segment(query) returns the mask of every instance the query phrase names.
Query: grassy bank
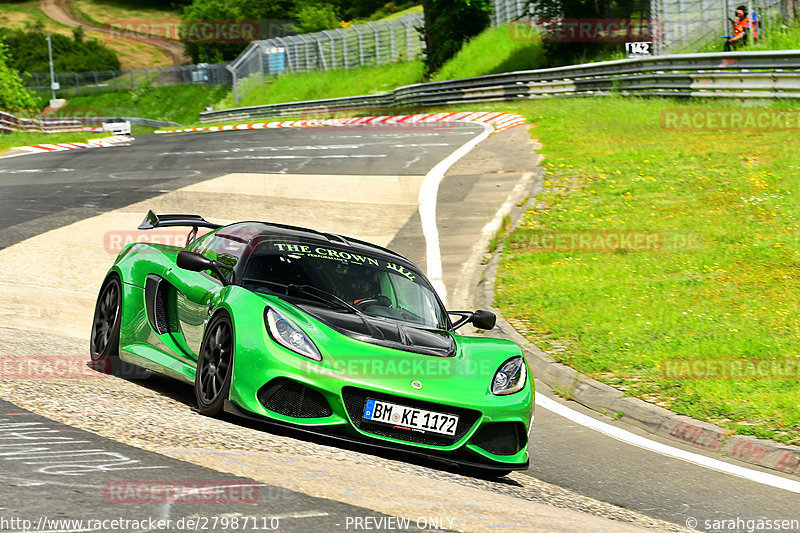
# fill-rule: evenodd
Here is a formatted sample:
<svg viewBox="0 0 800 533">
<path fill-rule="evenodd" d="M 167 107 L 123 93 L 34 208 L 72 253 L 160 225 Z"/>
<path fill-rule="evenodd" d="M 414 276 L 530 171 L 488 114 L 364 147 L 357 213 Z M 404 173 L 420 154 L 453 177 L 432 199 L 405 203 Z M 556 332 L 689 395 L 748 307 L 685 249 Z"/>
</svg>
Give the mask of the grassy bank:
<svg viewBox="0 0 800 533">
<path fill-rule="evenodd" d="M 196 122 L 200 112 L 224 96 L 231 88 L 226 86 L 184 85 L 168 85 L 166 86 L 141 86 L 132 91 L 128 90 L 112 91 L 83 95 L 70 98 L 64 111 L 81 110 L 104 116 L 120 116 L 148 118 L 176 122 L 180 124 L 190 124 Z"/>
<path fill-rule="evenodd" d="M 14 132 L 0 135 L 0 155 L 12 148 L 31 145 L 76 142 L 85 142 L 89 139 L 103 138 L 113 134 L 105 132 L 72 132 L 52 133 Z M 153 131 L 150 127 L 147 131 Z"/>
<path fill-rule="evenodd" d="M 497 285 L 497 303 L 506 317 L 533 342 L 567 364 L 598 379 L 683 414 L 721 424 L 735 432 L 800 444 L 800 387 L 795 369 L 800 360 L 800 242 L 800 203 L 796 198 L 800 184 L 800 154 L 793 148 L 797 132 L 749 129 L 746 140 L 733 131 L 670 130 L 663 127 L 661 113 L 688 105 L 664 99 L 600 99 L 540 100 L 517 107 L 534 125 L 532 133 L 544 146 L 546 175 L 544 191 L 535 208 L 529 209 L 504 253 Z M 692 110 L 727 108 L 725 104 L 692 104 Z M 596 240 L 611 235 L 628 236 L 628 241 Z"/>
<path fill-rule="evenodd" d="M 515 38 L 508 24 L 487 29 L 468 43 L 433 76 L 431 81 L 437 81 L 523 70 L 542 68 L 546 66 L 546 60 L 540 40 L 524 40 L 520 37 Z"/>
<path fill-rule="evenodd" d="M 370 94 L 389 92 L 397 87 L 422 81 L 423 71 L 422 61 L 416 61 L 395 63 L 378 67 L 365 67 L 349 70 L 338 70 L 285 74 L 268 80 L 265 84 L 261 85 L 259 76 L 252 76 L 239 85 L 240 102 L 235 104 L 232 92 L 216 105 L 214 109 L 223 109 L 246 106 Z"/>
<path fill-rule="evenodd" d="M 240 102 L 235 104 L 232 93 L 217 104 L 215 109 L 226 109 L 236 107 L 390 92 L 397 87 L 424 81 L 424 69 L 421 59 L 375 67 L 365 67 L 349 70 L 338 70 L 303 73 L 288 73 L 268 80 L 263 86 L 258 76 L 253 76 L 239 84 Z M 523 41 L 513 37 L 508 24 L 488 29 L 473 39 L 437 73 L 431 77 L 431 81 L 461 78 L 519 70 L 545 67 L 545 59 L 540 41 Z"/>
<path fill-rule="evenodd" d="M 782 50 L 796 50 L 800 41 L 800 26 L 787 26 L 783 27 L 773 24 L 765 29 L 760 35 L 759 39 L 754 41 L 750 39 L 747 45 L 737 49 L 734 51 Z M 703 44 L 696 50 L 688 50 L 685 52 L 723 52 L 725 40 L 720 37 L 716 37 L 709 42 Z"/>
</svg>

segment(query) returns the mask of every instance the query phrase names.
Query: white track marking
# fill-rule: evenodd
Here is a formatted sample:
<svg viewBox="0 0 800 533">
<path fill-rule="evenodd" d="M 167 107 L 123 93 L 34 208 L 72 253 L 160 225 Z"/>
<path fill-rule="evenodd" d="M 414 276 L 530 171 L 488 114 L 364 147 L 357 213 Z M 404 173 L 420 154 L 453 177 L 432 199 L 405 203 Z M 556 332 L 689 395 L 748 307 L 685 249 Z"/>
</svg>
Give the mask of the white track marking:
<svg viewBox="0 0 800 533">
<path fill-rule="evenodd" d="M 205 160 L 240 160 L 244 159 L 249 160 L 286 160 L 309 159 L 342 159 L 365 158 L 382 158 L 388 156 L 385 154 L 339 154 L 335 155 L 287 155 L 265 156 L 238 156 L 218 157 L 214 158 L 206 157 Z"/>
<path fill-rule="evenodd" d="M 490 135 L 494 130 L 491 124 L 482 124 L 483 132 L 471 139 L 433 167 L 426 175 L 419 192 L 419 212 L 426 244 L 427 277 L 446 306 L 447 292 L 442 277 L 442 268 L 441 255 L 438 231 L 436 220 L 436 206 L 439 185 L 447 170 L 457 161 Z"/>
<path fill-rule="evenodd" d="M 651 440 L 573 410 L 541 394 L 536 393 L 534 401 L 537 405 L 569 420 L 623 442 L 669 457 L 677 459 L 720 472 L 736 476 L 750 481 L 800 494 L 800 482 L 763 472 L 750 469 L 684 450 Z"/>
</svg>

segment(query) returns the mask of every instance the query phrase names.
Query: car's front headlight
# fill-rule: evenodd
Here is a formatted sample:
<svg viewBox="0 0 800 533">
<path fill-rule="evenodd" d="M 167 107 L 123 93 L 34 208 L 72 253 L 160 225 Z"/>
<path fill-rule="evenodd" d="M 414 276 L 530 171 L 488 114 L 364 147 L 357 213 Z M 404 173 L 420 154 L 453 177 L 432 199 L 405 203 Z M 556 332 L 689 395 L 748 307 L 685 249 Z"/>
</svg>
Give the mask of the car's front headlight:
<svg viewBox="0 0 800 533">
<path fill-rule="evenodd" d="M 322 357 L 318 350 L 311 340 L 293 321 L 268 307 L 266 314 L 265 320 L 269 333 L 274 340 L 285 347 L 299 354 L 316 361 L 321 361 Z"/>
<path fill-rule="evenodd" d="M 525 386 L 527 373 L 524 360 L 522 356 L 516 356 L 504 362 L 496 372 L 492 382 L 491 389 L 493 394 L 498 395 L 505 395 L 514 393 L 519 391 Z"/>
</svg>

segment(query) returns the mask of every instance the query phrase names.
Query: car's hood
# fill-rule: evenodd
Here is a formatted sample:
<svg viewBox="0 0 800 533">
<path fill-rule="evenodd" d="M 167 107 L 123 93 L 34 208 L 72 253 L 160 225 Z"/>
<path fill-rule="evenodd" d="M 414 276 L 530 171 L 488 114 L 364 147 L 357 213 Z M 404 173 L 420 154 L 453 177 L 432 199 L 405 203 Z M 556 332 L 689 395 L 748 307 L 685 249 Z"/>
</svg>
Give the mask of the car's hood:
<svg viewBox="0 0 800 533">
<path fill-rule="evenodd" d="M 452 403 L 457 392 L 460 405 L 481 405 L 488 401 L 495 405 L 507 405 L 511 408 L 520 403 L 521 395 L 494 396 L 489 388 L 496 372 L 508 359 L 522 354 L 519 346 L 509 340 L 477 336 L 467 336 L 452 332 L 420 328 L 408 323 L 399 323 L 408 337 L 414 339 L 414 344 L 405 345 L 401 343 L 392 346 L 364 333 L 364 325 L 358 315 L 330 310 L 330 316 L 323 316 L 325 309 L 311 305 L 304 308 L 271 295 L 258 295 L 265 303 L 291 319 L 309 335 L 322 355 L 322 361 L 313 361 L 298 355 L 276 350 L 269 357 L 279 359 L 283 365 L 311 375 L 330 376 L 356 387 L 389 391 L 402 395 L 412 394 L 418 398 L 434 402 L 445 401 Z M 453 343 L 452 356 L 431 357 L 446 335 L 446 345 Z M 369 322 L 376 327 L 384 325 L 383 331 L 388 337 L 389 327 L 379 319 L 373 319 Z M 532 402 L 532 389 L 528 385 L 523 402 Z M 421 391 L 414 387 L 414 380 L 423 384 Z M 268 337 L 266 331 L 258 334 Z M 350 334 L 343 331 L 351 327 Z M 338 321 L 338 326 L 329 325 Z"/>
<path fill-rule="evenodd" d="M 375 317 L 326 309 L 318 306 L 298 305 L 301 309 L 330 327 L 352 338 L 365 342 L 396 349 L 440 357 L 451 357 L 455 351 L 455 343 L 450 333 L 444 330 L 427 328 L 410 323 Z"/>
</svg>

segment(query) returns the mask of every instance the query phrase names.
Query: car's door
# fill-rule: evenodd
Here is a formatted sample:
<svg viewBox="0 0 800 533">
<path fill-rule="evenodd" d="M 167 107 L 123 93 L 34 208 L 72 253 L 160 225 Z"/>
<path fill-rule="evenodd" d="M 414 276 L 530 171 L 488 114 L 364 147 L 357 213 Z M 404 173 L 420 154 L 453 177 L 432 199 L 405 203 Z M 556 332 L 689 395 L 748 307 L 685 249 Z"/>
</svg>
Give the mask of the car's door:
<svg viewBox="0 0 800 533">
<path fill-rule="evenodd" d="M 176 289 L 176 316 L 179 330 L 175 338 L 184 350 L 196 361 L 204 332 L 209 319 L 220 300 L 220 294 L 226 283 L 231 283 L 233 276 L 233 269 L 240 260 L 244 251 L 245 243 L 235 235 L 216 233 L 208 236 L 190 245 L 187 249 L 200 253 L 229 267 L 221 269 L 226 276 L 225 283 L 212 271 L 193 272 L 176 267 L 167 274 L 167 281 Z"/>
</svg>

